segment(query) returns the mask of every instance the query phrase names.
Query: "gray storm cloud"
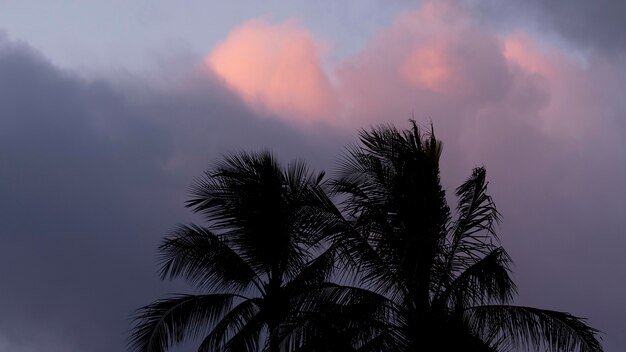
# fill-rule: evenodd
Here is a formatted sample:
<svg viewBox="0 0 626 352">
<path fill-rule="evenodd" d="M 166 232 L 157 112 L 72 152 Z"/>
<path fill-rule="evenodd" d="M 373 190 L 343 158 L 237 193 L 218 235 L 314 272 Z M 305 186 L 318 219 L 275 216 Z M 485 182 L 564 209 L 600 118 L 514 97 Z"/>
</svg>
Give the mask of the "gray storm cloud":
<svg viewBox="0 0 626 352">
<path fill-rule="evenodd" d="M 154 257 L 159 239 L 177 224 L 191 219 L 183 205 L 189 184 L 223 152 L 269 148 L 286 160 L 302 156 L 318 167 L 328 163 L 339 146 L 341 138 L 302 133 L 277 121 L 254 116 L 234 97 L 209 77 L 196 79 L 177 91 L 124 90 L 104 81 L 87 81 L 52 66 L 38 53 L 24 44 L 2 40 L 0 46 L 0 312 L 0 351 L 123 351 L 126 341 L 129 318 L 133 310 L 169 292 L 184 291 L 184 287 L 158 283 Z"/>
<path fill-rule="evenodd" d="M 574 0 L 555 0 L 551 1 L 533 0 L 512 2 L 463 0 L 457 2 L 467 5 L 474 10 L 476 15 L 486 21 L 509 25 L 512 23 L 527 22 L 537 27 L 544 34 L 551 32 L 556 33 L 574 46 L 586 50 L 590 49 L 605 54 L 622 56 L 626 54 L 626 3 L 618 0 L 600 0 L 596 1 Z"/>
</svg>

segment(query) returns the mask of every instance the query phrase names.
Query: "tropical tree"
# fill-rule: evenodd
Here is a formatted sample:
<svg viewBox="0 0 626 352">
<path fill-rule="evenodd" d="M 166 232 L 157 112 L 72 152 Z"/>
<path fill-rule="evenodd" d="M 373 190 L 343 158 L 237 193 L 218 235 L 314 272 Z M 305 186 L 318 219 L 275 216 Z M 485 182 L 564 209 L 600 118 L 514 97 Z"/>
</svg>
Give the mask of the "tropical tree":
<svg viewBox="0 0 626 352">
<path fill-rule="evenodd" d="M 500 245 L 495 229 L 499 216 L 492 198 L 488 194 L 485 168 L 479 166 L 455 192 L 459 200 L 455 217 L 451 215 L 439 178 L 439 162 L 442 146 L 432 131 L 423 134 L 413 121 L 411 130 L 401 131 L 392 126 L 383 126 L 361 132 L 360 145 L 351 149 L 341 163 L 340 175 L 334 183 L 334 190 L 344 198 L 343 207 L 348 224 L 334 239 L 360 271 L 355 287 L 324 287 L 318 294 L 323 300 L 346 306 L 368 306 L 370 311 L 377 313 L 369 318 L 378 333 L 364 337 L 358 344 L 367 347 L 374 341 L 394 341 L 399 350 L 409 351 L 428 350 L 500 351 L 523 346 L 558 351 L 602 351 L 596 335 L 597 331 L 585 324 L 583 320 L 568 313 L 511 305 L 517 290 L 510 276 L 510 257 Z M 387 350 L 377 347 L 369 350 Z M 383 307 L 377 311 L 372 306 Z"/>
<path fill-rule="evenodd" d="M 440 181 L 439 164 L 442 146 L 431 131 L 423 134 L 414 122 L 411 129 L 402 131 L 388 125 L 361 132 L 361 144 L 350 149 L 340 165 L 340 176 L 331 183 L 343 206 L 340 212 L 324 191 L 323 174 L 313 175 L 302 162 L 295 162 L 282 169 L 270 153 L 234 155 L 226 159 L 194 184 L 188 206 L 205 217 L 209 226 L 181 225 L 159 247 L 162 279 L 184 278 L 203 294 L 172 296 L 138 310 L 130 344 L 133 351 L 162 351 L 185 339 L 203 338 L 198 351 L 292 351 L 307 352 L 354 351 L 365 352 L 435 350 L 440 351 L 504 351 L 524 346 L 555 351 L 602 351 L 594 329 L 572 314 L 511 304 L 517 290 L 510 276 L 510 258 L 499 242 L 495 228 L 500 218 L 492 198 L 488 195 L 485 169 L 479 166 L 455 192 L 459 202 L 453 217 Z"/>
<path fill-rule="evenodd" d="M 164 351 L 172 345 L 187 339 L 202 339 L 198 351 L 256 351 L 262 347 L 271 352 L 280 351 L 280 339 L 285 335 L 281 330 L 303 295 L 326 280 L 333 267 L 335 251 L 329 246 L 323 246 L 324 230 L 321 218 L 326 210 L 336 212 L 335 208 L 322 189 L 323 174 L 313 175 L 302 162 L 293 162 L 283 169 L 269 152 L 255 154 L 242 153 L 228 157 L 213 170 L 209 171 L 193 185 L 187 206 L 204 216 L 208 223 L 208 227 L 192 225 L 181 226 L 165 239 L 159 247 L 161 274 L 162 279 L 183 278 L 195 286 L 201 293 L 175 296 L 159 300 L 138 310 L 129 347 L 135 351 Z"/>
</svg>

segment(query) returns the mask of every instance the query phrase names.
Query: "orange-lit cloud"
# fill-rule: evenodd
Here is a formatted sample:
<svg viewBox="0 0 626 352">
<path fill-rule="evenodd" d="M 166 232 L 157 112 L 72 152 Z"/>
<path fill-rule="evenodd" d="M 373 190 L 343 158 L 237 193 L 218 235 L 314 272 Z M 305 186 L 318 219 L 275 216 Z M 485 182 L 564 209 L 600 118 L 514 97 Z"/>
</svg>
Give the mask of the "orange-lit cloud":
<svg viewBox="0 0 626 352">
<path fill-rule="evenodd" d="M 432 118 L 445 130 L 456 131 L 460 142 L 484 137 L 470 132 L 482 126 L 495 126 L 499 124 L 514 129 L 532 128 L 543 133 L 564 136 L 582 135 L 594 129 L 592 116 L 603 115 L 599 103 L 608 93 L 592 89 L 598 75 L 612 70 L 601 68 L 603 64 L 590 62 L 587 67 L 575 60 L 562 49 L 542 42 L 521 30 L 503 35 L 473 20 L 470 13 L 453 1 L 425 1 L 418 9 L 401 13 L 386 27 L 380 29 L 360 52 L 344 59 L 326 73 L 321 64 L 319 44 L 308 31 L 292 21 L 275 24 L 259 19 L 250 21 L 233 30 L 225 40 L 217 45 L 205 62 L 252 107 L 295 122 L 330 121 L 346 125 L 350 128 L 380 122 L 405 121 L 412 116 L 422 120 Z"/>
<path fill-rule="evenodd" d="M 406 80 L 416 86 L 421 86 L 434 91 L 445 93 L 448 87 L 451 82 L 454 71 L 447 61 L 445 52 L 441 46 L 436 44 L 432 46 L 419 47 L 413 50 L 401 66 L 401 71 Z"/>
<path fill-rule="evenodd" d="M 517 32 L 508 36 L 504 41 L 503 53 L 508 61 L 517 65 L 524 70 L 530 73 L 536 73 L 544 75 L 550 75 L 551 72 L 550 65 L 545 58 L 545 54 L 541 53 L 531 38 L 527 35 L 521 32 Z"/>
<path fill-rule="evenodd" d="M 225 40 L 215 47 L 206 62 L 217 74 L 249 104 L 253 107 L 288 119 L 308 122 L 333 119 L 338 108 L 338 101 L 328 78 L 322 68 L 320 57 L 320 45 L 313 38 L 310 33 L 292 21 L 273 25 L 262 19 L 256 19 L 243 24 L 231 32 Z"/>
<path fill-rule="evenodd" d="M 342 95 L 352 110 L 348 114 L 372 122 L 383 119 L 405 120 L 411 117 L 413 112 L 422 117 L 459 115 L 460 110 L 465 117 L 484 106 L 489 106 L 504 99 L 512 84 L 508 64 L 502 53 L 502 43 L 497 35 L 473 24 L 469 16 L 451 2 L 441 1 L 427 1 L 419 9 L 400 14 L 388 27 L 381 30 L 359 54 L 342 62 L 335 71 Z"/>
<path fill-rule="evenodd" d="M 616 78 L 604 76 L 606 63 L 592 57 L 586 63 L 582 62 L 566 52 L 557 48 L 542 45 L 530 36 L 521 32 L 517 32 L 504 39 L 504 54 L 510 64 L 515 66 L 530 76 L 540 77 L 545 81 L 550 94 L 550 101 L 538 114 L 540 123 L 539 127 L 548 134 L 569 137 L 589 136 L 598 133 L 599 122 L 607 116 L 605 106 L 610 103 L 605 100 L 615 94 L 616 89 L 612 85 Z M 616 73 L 620 70 L 611 69 Z M 602 81 L 601 87 L 597 84 Z"/>
</svg>

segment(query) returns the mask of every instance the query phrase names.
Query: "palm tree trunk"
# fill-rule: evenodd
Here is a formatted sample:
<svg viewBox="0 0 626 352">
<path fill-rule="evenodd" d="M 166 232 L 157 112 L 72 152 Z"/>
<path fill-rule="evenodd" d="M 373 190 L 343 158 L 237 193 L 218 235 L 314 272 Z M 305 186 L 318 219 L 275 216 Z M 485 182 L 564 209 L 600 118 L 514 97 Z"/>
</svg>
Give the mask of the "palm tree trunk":
<svg viewBox="0 0 626 352">
<path fill-rule="evenodd" d="M 269 352 L 280 352 L 280 338 L 279 329 L 281 321 L 284 317 L 283 312 L 283 306 L 285 303 L 282 299 L 282 292 L 279 268 L 275 267 L 272 271 L 266 291 L 266 298 L 269 308 L 267 312 L 269 314 L 267 322 L 269 331 Z"/>
</svg>

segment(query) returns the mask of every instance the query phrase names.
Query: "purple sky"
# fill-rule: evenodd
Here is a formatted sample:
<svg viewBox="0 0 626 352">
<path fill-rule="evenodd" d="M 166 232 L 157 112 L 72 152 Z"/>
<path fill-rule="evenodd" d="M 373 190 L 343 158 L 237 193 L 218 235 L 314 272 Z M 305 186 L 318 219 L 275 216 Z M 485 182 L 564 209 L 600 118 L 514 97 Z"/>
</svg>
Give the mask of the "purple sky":
<svg viewBox="0 0 626 352">
<path fill-rule="evenodd" d="M 265 1 L 240 1 L 218 6 L 198 1 L 182 5 L 163 1 L 53 2 L 0 0 L 0 352 L 61 351 L 103 352 L 124 350 L 131 311 L 169 292 L 189 292 L 182 283 L 160 283 L 156 274 L 156 245 L 178 223 L 195 220 L 183 206 L 190 183 L 225 152 L 270 148 L 285 161 L 302 157 L 314 167 L 332 172 L 343 147 L 355 141 L 357 129 L 388 121 L 405 128 L 411 115 L 422 124 L 434 123 L 436 133 L 444 142 L 443 181 L 450 194 L 477 165 L 486 165 L 491 192 L 503 217 L 501 239 L 515 261 L 514 276 L 520 291 L 517 303 L 564 311 L 589 318 L 589 324 L 601 330 L 606 352 L 626 350 L 626 257 L 622 253 L 626 245 L 626 99 L 626 3 L 619 1 L 540 1 L 511 2 L 466 0 L 433 2 L 397 1 Z"/>
</svg>

